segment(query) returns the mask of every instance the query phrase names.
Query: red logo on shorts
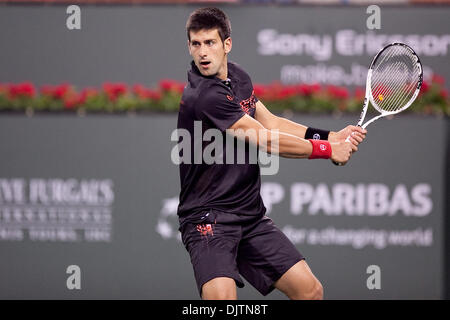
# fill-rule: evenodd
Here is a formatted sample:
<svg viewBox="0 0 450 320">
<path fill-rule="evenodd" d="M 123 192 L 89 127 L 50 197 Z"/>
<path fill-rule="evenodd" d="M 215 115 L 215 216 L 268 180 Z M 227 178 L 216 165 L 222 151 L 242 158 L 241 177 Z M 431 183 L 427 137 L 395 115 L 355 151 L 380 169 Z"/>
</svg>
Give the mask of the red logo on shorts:
<svg viewBox="0 0 450 320">
<path fill-rule="evenodd" d="M 234 97 L 229 95 L 227 95 L 227 98 L 229 101 L 233 101 Z"/>
<path fill-rule="evenodd" d="M 211 224 L 198 224 L 196 227 L 197 231 L 201 233 L 201 235 L 205 236 L 209 235 L 213 236 L 213 229 Z"/>
</svg>

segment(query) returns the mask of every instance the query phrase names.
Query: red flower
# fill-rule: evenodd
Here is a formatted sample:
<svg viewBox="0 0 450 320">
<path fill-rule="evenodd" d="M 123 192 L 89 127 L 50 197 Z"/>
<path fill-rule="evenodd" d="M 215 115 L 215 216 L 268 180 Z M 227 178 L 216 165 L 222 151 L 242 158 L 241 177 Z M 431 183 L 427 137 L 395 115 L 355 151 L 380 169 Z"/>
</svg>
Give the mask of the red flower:
<svg viewBox="0 0 450 320">
<path fill-rule="evenodd" d="M 55 99 L 65 99 L 63 98 L 72 92 L 70 84 L 66 83 L 62 84 L 57 86 L 45 85 L 42 86 L 40 91 L 42 95 L 45 95 L 51 97 Z"/>
<path fill-rule="evenodd" d="M 161 81 L 160 79 L 159 86 L 160 88 L 165 91 L 171 91 L 172 87 L 174 83 L 174 81 L 169 79 L 162 79 Z"/>
<path fill-rule="evenodd" d="M 344 87 L 332 86 L 331 85 L 327 87 L 327 91 L 330 96 L 337 99 L 346 99 L 349 97 L 349 93 L 347 88 Z"/>
<path fill-rule="evenodd" d="M 141 84 L 136 84 L 132 87 L 132 91 L 133 93 L 141 98 L 145 98 L 145 96 L 146 88 Z"/>
<path fill-rule="evenodd" d="M 278 98 L 281 99 L 287 99 L 292 97 L 296 95 L 297 91 L 295 86 L 286 86 L 282 88 L 280 89 L 282 90 L 278 91 Z"/>
<path fill-rule="evenodd" d="M 83 89 L 78 98 L 80 104 L 84 104 L 88 98 L 97 96 L 99 93 L 97 89 L 88 87 L 88 88 Z"/>
<path fill-rule="evenodd" d="M 310 86 L 306 84 L 301 84 L 296 87 L 296 89 L 298 94 L 302 96 L 310 96 L 312 92 Z"/>
<path fill-rule="evenodd" d="M 429 85 L 426 81 L 423 81 L 422 84 L 420 92 L 420 94 L 424 94 L 429 91 L 430 86 Z"/>
<path fill-rule="evenodd" d="M 68 93 L 70 89 L 70 85 L 66 83 L 64 83 L 60 85 L 55 87 L 53 93 L 53 97 L 57 99 L 63 99 Z"/>
<path fill-rule="evenodd" d="M 179 82 L 176 87 L 175 90 L 180 94 L 182 94 L 186 85 L 185 83 Z"/>
<path fill-rule="evenodd" d="M 67 109 L 72 109 L 76 107 L 81 102 L 80 98 L 77 94 L 73 94 L 67 97 L 64 97 L 63 101 L 64 103 L 64 107 Z"/>
<path fill-rule="evenodd" d="M 307 84 L 300 84 L 296 86 L 296 90 L 299 95 L 304 96 L 311 96 L 312 94 L 317 92 L 320 91 L 320 85 L 318 84 L 311 84 L 313 85 Z"/>
<path fill-rule="evenodd" d="M 267 89 L 264 85 L 260 84 L 255 84 L 253 87 L 255 96 L 260 97 L 264 97 L 267 91 Z"/>
<path fill-rule="evenodd" d="M 279 81 L 276 81 L 266 86 L 265 87 L 265 95 L 266 99 L 271 100 L 282 99 L 283 97 L 281 92 L 283 89 L 283 87 Z"/>
<path fill-rule="evenodd" d="M 15 98 L 20 96 L 25 97 L 34 97 L 36 91 L 34 85 L 30 82 L 24 82 L 16 85 L 11 83 L 8 87 L 9 94 L 11 98 Z"/>
<path fill-rule="evenodd" d="M 180 94 L 182 94 L 184 90 L 185 84 L 186 83 L 182 83 L 175 80 L 167 79 L 162 79 L 159 83 L 159 88 L 167 92 L 169 91 L 174 92 Z"/>
<path fill-rule="evenodd" d="M 128 90 L 126 84 L 122 83 L 111 83 L 107 82 L 103 84 L 103 89 L 105 93 L 106 93 L 110 101 L 114 101 L 120 96 L 126 94 Z"/>
<path fill-rule="evenodd" d="M 162 97 L 162 95 L 160 91 L 151 91 L 150 96 L 151 99 L 156 100 L 160 100 Z"/>
<path fill-rule="evenodd" d="M 448 91 L 445 89 L 441 89 L 439 93 L 439 94 L 442 98 L 446 100 L 448 97 Z"/>
<path fill-rule="evenodd" d="M 146 88 L 143 85 L 139 84 L 135 84 L 132 89 L 135 95 L 142 99 L 149 99 L 158 100 L 162 97 L 161 96 L 160 92 Z"/>
</svg>

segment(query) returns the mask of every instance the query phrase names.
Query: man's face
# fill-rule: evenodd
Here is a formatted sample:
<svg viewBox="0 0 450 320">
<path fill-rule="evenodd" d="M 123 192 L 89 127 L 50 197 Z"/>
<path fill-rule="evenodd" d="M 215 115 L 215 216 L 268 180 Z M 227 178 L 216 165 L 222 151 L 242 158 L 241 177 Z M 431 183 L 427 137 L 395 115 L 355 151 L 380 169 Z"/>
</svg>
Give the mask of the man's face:
<svg viewBox="0 0 450 320">
<path fill-rule="evenodd" d="M 196 32 L 190 31 L 190 41 L 188 41 L 189 52 L 193 59 L 195 64 L 203 76 L 211 76 L 213 75 L 225 81 L 227 77 L 227 54 L 231 49 L 231 38 L 227 38 L 223 43 L 217 29 L 203 30 L 203 29 Z"/>
</svg>

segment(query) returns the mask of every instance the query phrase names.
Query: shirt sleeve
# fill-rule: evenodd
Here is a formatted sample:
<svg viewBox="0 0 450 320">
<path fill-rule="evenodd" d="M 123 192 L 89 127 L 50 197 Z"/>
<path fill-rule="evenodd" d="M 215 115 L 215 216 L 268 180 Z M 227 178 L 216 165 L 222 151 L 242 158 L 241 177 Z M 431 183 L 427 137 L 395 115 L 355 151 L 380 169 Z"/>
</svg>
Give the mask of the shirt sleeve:
<svg viewBox="0 0 450 320">
<path fill-rule="evenodd" d="M 255 103 L 259 101 L 258 97 L 255 94 L 254 89 L 250 75 L 239 65 L 233 62 L 232 62 L 228 69 L 232 68 L 235 75 L 240 79 L 239 86 L 239 90 L 243 90 L 241 96 L 248 97 Z"/>
<path fill-rule="evenodd" d="M 216 127 L 222 131 L 224 131 L 229 128 L 238 120 L 246 114 L 241 108 L 236 98 L 232 96 L 230 92 L 218 85 L 214 85 L 203 91 L 205 92 L 198 98 L 195 108 L 198 118 L 204 121 L 209 121 Z"/>
</svg>

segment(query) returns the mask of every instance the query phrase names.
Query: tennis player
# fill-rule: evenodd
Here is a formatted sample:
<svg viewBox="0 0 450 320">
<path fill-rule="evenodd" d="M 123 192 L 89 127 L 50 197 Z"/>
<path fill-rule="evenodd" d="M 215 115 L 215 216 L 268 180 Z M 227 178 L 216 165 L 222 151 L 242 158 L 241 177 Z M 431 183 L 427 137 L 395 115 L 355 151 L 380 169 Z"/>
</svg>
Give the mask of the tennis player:
<svg viewBox="0 0 450 320">
<path fill-rule="evenodd" d="M 202 299 L 237 299 L 237 287 L 244 287 L 242 276 L 264 296 L 276 288 L 292 299 L 323 299 L 323 287 L 312 272 L 302 255 L 290 241 L 265 214 L 266 210 L 260 194 L 260 164 L 245 163 L 241 164 L 206 164 L 180 163 L 181 192 L 178 213 L 183 244 L 189 252 L 199 293 Z M 216 8 L 202 8 L 192 12 L 186 24 L 189 52 L 192 57 L 191 68 L 188 72 L 188 83 L 183 93 L 178 119 L 178 128 L 187 130 L 194 137 L 194 121 L 201 121 L 203 131 L 210 129 L 220 130 L 225 137 L 227 129 L 256 130 L 256 139 L 246 141 L 259 146 L 262 140 L 259 136 L 262 132 L 268 133 L 266 151 L 271 152 L 271 130 L 278 129 L 278 154 L 283 157 L 316 159 L 323 158 L 345 163 L 365 137 L 366 131 L 356 126 L 348 126 L 337 133 L 308 127 L 274 115 L 255 97 L 250 77 L 241 67 L 227 59 L 232 47 L 230 20 L 222 11 Z M 351 134 L 350 142 L 344 141 Z M 222 152 L 227 153 L 225 145 Z"/>
</svg>

